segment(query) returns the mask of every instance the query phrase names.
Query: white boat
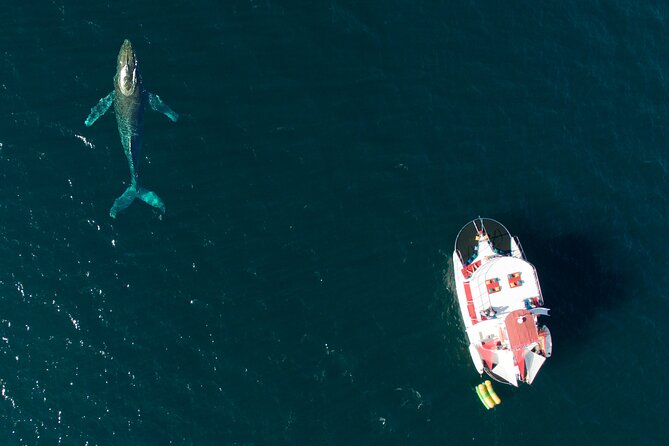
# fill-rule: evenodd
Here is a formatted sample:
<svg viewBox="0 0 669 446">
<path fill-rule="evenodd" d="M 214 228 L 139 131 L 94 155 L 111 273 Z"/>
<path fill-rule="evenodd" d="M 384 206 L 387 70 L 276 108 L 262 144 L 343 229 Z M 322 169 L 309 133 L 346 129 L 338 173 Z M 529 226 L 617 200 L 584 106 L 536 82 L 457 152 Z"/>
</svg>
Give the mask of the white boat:
<svg viewBox="0 0 669 446">
<path fill-rule="evenodd" d="M 454 272 L 458 301 L 469 341 L 469 350 L 476 369 L 481 374 L 485 371 L 490 377 L 500 382 L 518 386 L 519 381 L 531 384 L 545 361 L 552 353 L 551 334 L 547 327 L 539 325 L 539 317 L 548 315 L 549 310 L 545 307 L 537 274 L 533 265 L 527 261 L 519 241 L 500 223 L 492 219 L 478 218 L 464 226 L 457 236 L 453 256 Z"/>
</svg>

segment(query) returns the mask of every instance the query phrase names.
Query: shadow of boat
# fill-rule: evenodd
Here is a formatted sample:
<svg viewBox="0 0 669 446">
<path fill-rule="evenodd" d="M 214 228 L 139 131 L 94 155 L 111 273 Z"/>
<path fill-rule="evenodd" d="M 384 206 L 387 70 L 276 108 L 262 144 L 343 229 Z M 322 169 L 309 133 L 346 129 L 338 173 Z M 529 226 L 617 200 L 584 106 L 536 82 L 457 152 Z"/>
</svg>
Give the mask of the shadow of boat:
<svg viewBox="0 0 669 446">
<path fill-rule="evenodd" d="M 520 237 L 527 258 L 537 269 L 546 306 L 551 309 L 551 316 L 541 321 L 549 327 L 556 345 L 557 358 L 561 356 L 560 351 L 576 349 L 582 347 L 593 330 L 591 320 L 598 315 L 619 304 L 625 298 L 627 285 L 624 274 L 614 270 L 616 262 L 609 262 L 601 255 L 602 239 L 597 240 L 576 233 L 554 236 L 522 229 L 511 233 Z"/>
</svg>

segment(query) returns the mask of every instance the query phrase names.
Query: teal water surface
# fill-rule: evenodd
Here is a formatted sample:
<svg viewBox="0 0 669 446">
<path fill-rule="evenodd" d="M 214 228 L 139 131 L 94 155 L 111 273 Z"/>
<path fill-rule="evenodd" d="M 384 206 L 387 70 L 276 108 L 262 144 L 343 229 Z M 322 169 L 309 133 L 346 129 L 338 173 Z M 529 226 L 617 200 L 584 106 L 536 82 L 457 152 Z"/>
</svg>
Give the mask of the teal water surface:
<svg viewBox="0 0 669 446">
<path fill-rule="evenodd" d="M 663 282 L 669 261 L 665 245 L 667 190 L 669 8 L 663 2 L 538 2 L 266 1 L 81 2 L 58 0 L 4 5 L 0 63 L 0 445 L 376 445 L 513 444 L 535 441 L 545 445 L 664 444 L 667 436 L 665 371 L 668 295 Z M 458 229 L 478 215 L 499 219 L 518 237 L 540 276 L 555 352 L 531 387 L 496 388 L 504 403 L 487 413 L 471 389 L 480 381 L 470 359 L 455 298 L 449 285 L 449 260 Z M 166 216 L 137 201 L 113 221 L 107 212 L 128 184 L 128 168 L 111 113 L 87 129 L 83 123 L 91 107 L 111 90 L 117 53 L 124 38 L 133 40 L 146 86 L 181 115 L 177 124 L 147 110 L 141 174 L 143 185 L 159 194 L 166 204 Z"/>
</svg>

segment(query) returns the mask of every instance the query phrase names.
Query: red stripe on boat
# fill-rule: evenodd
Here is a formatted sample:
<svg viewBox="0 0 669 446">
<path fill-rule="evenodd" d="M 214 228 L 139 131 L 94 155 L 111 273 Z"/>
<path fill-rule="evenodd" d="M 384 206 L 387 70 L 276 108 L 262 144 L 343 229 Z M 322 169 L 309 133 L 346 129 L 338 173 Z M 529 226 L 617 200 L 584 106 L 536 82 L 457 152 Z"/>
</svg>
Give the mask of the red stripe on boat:
<svg viewBox="0 0 669 446">
<path fill-rule="evenodd" d="M 476 348 L 483 361 L 484 361 L 490 370 L 494 367 L 494 362 L 496 347 L 491 348 L 485 344 Z"/>
<path fill-rule="evenodd" d="M 538 341 L 538 334 L 536 324 L 533 315 L 528 311 L 524 309 L 512 311 L 505 320 L 509 342 L 519 369 L 521 377 L 524 381 L 525 374 L 524 347 Z"/>
<path fill-rule="evenodd" d="M 475 310 L 469 282 L 465 282 L 464 284 L 465 296 L 466 294 L 467 307 L 470 318 L 473 325 L 477 323 L 478 321 Z"/>
<path fill-rule="evenodd" d="M 467 280 L 473 273 L 481 264 L 481 260 L 479 260 L 475 262 L 468 265 L 461 270 L 462 274 Z"/>
</svg>

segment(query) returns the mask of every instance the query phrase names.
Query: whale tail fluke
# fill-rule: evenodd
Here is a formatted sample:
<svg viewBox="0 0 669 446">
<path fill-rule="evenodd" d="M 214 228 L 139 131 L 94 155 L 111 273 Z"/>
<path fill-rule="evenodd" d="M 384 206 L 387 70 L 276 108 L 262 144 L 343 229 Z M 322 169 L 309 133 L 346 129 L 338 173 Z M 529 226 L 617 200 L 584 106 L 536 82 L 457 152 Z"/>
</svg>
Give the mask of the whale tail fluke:
<svg viewBox="0 0 669 446">
<path fill-rule="evenodd" d="M 165 206 L 162 200 L 155 192 L 139 187 L 138 190 L 138 198 L 148 204 L 160 210 L 163 215 L 165 212 Z"/>
<path fill-rule="evenodd" d="M 164 214 L 165 212 L 165 207 L 163 202 L 157 194 L 152 191 L 140 187 L 135 184 L 131 184 L 120 197 L 116 199 L 110 211 L 110 215 L 112 218 L 116 218 L 117 213 L 124 210 L 137 198 L 158 209 Z"/>
</svg>

